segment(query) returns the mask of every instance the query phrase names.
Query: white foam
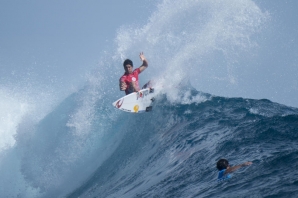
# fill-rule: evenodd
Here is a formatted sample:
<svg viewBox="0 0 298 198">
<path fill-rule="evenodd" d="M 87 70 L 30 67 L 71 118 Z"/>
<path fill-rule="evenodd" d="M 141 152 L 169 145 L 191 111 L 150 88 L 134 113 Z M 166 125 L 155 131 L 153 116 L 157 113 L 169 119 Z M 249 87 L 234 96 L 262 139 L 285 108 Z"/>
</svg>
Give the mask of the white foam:
<svg viewBox="0 0 298 198">
<path fill-rule="evenodd" d="M 0 152 L 5 149 L 6 149 L 10 148 L 16 144 L 15 136 L 17 132 L 18 125 L 22 120 L 22 119 L 28 112 L 30 108 L 28 103 L 17 96 L 15 96 L 8 92 L 8 90 L 0 89 L 0 96 L 1 94 L 0 103 L 0 110 L 1 108 L 0 115 L 0 137 L 1 135 L 0 142 Z"/>
</svg>

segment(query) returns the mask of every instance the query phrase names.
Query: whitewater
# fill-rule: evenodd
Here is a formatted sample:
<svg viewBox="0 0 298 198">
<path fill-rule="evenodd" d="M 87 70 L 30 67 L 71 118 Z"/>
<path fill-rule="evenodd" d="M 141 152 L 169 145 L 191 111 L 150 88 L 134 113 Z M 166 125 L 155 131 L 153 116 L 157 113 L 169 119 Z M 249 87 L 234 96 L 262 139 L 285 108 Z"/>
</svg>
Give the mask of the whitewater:
<svg viewBox="0 0 298 198">
<path fill-rule="evenodd" d="M 0 197 L 48 198 L 59 197 L 202 197 L 298 197 L 298 149 L 297 145 L 298 133 L 298 108 L 276 103 L 266 99 L 254 99 L 242 97 L 226 97 L 214 95 L 208 92 L 208 85 L 202 88 L 202 84 L 217 84 L 224 90 L 232 92 L 235 86 L 248 69 L 244 64 L 242 69 L 244 74 L 238 75 L 238 64 L 244 56 L 252 55 L 258 47 L 256 36 L 270 19 L 270 14 L 262 10 L 251 0 L 208 1 L 202 0 L 165 0 L 159 3 L 147 22 L 141 25 L 126 25 L 119 28 L 112 49 L 105 51 L 101 56 L 99 65 L 87 75 L 85 84 L 62 100 L 55 99 L 53 92 L 45 93 L 39 89 L 34 92 L 27 90 L 32 88 L 0 86 L 1 123 L 0 128 Z M 153 104 L 153 111 L 148 113 L 134 114 L 118 111 L 111 104 L 125 93 L 118 90 L 118 81 L 123 72 L 122 62 L 126 58 L 132 59 L 136 68 L 140 63 L 137 55 L 143 51 L 149 62 L 149 68 L 140 75 L 140 85 L 152 79 L 156 84 L 156 99 Z M 216 162 L 222 158 L 227 158 L 233 166 L 251 160 L 253 164 L 232 174 L 232 178 L 225 182 L 217 182 Z"/>
</svg>

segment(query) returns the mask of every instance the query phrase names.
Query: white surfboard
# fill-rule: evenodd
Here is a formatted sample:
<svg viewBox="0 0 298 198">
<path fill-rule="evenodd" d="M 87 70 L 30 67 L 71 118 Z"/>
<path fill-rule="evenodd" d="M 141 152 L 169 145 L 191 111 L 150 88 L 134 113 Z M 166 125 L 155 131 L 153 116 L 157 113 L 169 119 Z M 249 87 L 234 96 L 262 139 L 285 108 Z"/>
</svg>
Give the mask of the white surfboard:
<svg viewBox="0 0 298 198">
<path fill-rule="evenodd" d="M 153 94 L 154 89 L 152 88 L 146 88 L 139 91 L 140 92 L 135 92 L 125 96 L 119 99 L 112 104 L 114 107 L 120 110 L 127 112 L 136 113 L 147 112 L 152 110 L 151 102 L 152 103 L 154 101 Z"/>
</svg>

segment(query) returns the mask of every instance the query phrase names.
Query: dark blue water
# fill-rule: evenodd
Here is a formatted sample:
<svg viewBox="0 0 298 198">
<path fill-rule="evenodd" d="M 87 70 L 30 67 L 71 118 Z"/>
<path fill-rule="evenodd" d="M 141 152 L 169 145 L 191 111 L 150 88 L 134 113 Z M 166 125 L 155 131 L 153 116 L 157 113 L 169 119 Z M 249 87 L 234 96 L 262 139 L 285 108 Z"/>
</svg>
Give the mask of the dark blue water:
<svg viewBox="0 0 298 198">
<path fill-rule="evenodd" d="M 206 98 L 205 102 L 185 104 L 173 104 L 168 101 L 165 95 L 160 95 L 154 105 L 154 109 L 151 113 L 137 114 L 121 113 L 109 131 L 124 134 L 122 139 L 108 158 L 74 191 L 67 197 L 298 197 L 298 175 L 297 170 L 298 148 L 297 144 L 298 136 L 298 109 L 285 106 L 266 100 L 258 100 L 238 98 L 227 98 L 212 96 L 192 90 L 188 96 L 190 100 L 199 95 Z M 227 158 L 233 166 L 246 161 L 252 161 L 253 165 L 243 168 L 232 174 L 232 180 L 220 183 L 216 182 L 217 175 L 216 162 L 221 158 Z M 122 128 L 118 127 L 119 122 L 123 124 Z M 185 94 L 183 90 L 181 97 Z M 100 115 L 101 111 L 96 112 Z"/>
</svg>

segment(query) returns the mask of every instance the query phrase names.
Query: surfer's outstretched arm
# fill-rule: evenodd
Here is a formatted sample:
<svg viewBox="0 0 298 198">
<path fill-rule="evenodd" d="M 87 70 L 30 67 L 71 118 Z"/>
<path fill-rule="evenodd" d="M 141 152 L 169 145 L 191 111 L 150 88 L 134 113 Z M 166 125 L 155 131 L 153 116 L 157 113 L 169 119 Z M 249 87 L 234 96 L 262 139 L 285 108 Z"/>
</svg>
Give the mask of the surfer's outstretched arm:
<svg viewBox="0 0 298 198">
<path fill-rule="evenodd" d="M 142 65 L 139 67 L 140 71 L 140 73 L 145 70 L 148 66 L 148 62 L 146 58 L 143 53 L 142 51 L 139 56 L 141 60 L 142 61 L 143 61 Z"/>
<path fill-rule="evenodd" d="M 253 163 L 251 162 L 245 162 L 245 163 L 238 165 L 230 167 L 227 168 L 225 172 L 225 174 L 231 173 L 237 170 L 242 167 L 251 165 Z"/>
</svg>

